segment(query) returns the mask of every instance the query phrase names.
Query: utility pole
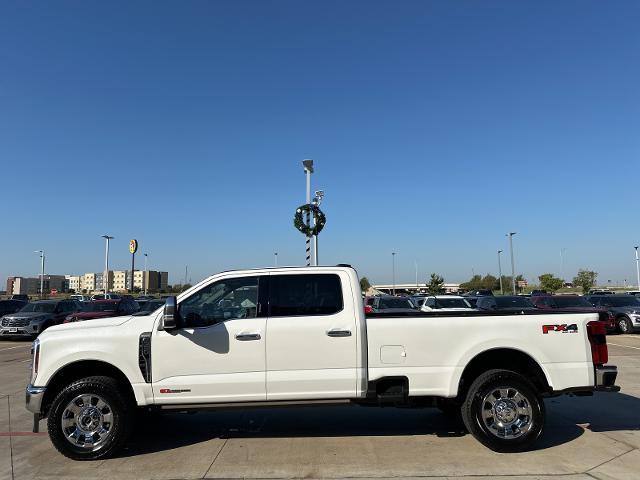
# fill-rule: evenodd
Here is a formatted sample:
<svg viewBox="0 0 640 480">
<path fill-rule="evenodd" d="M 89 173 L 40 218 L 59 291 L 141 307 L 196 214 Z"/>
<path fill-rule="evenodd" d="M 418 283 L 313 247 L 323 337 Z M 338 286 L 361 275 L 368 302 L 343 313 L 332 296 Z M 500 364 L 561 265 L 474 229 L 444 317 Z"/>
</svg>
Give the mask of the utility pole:
<svg viewBox="0 0 640 480">
<path fill-rule="evenodd" d="M 396 292 L 395 285 L 395 257 L 396 253 L 394 252 L 392 252 L 392 277 L 393 281 L 392 286 L 393 295 L 395 296 Z"/>
<path fill-rule="evenodd" d="M 501 267 L 501 254 L 504 250 L 498 250 L 497 253 L 498 259 L 499 275 L 499 279 L 500 289 L 501 295 L 504 295 L 503 284 L 502 274 Z"/>
<path fill-rule="evenodd" d="M 511 258 L 512 283 L 512 294 L 516 296 L 516 287 L 515 272 L 514 257 L 513 248 L 512 237 L 518 232 L 509 232 L 509 233 L 505 235 L 509 237 L 510 254 Z"/>
<path fill-rule="evenodd" d="M 108 278 L 109 266 L 108 262 L 109 252 L 109 241 L 115 237 L 104 234 L 106 235 L 102 235 L 102 238 L 105 238 L 106 242 L 105 263 L 105 269 L 103 279 L 103 283 L 105 299 L 108 292 Z"/>
<path fill-rule="evenodd" d="M 306 178 L 306 203 L 307 205 L 311 203 L 311 175 L 313 172 L 313 159 L 306 159 L 302 161 Z M 306 266 L 311 266 L 311 236 L 307 234 L 305 242 L 306 262 Z M 310 214 L 307 210 L 305 222 L 307 227 L 310 227 Z"/>
<path fill-rule="evenodd" d="M 42 300 L 44 293 L 43 289 L 44 287 L 45 263 L 45 254 L 44 250 L 40 250 L 33 252 L 35 253 L 39 253 L 40 255 L 41 263 L 40 284 L 40 297 Z"/>
<path fill-rule="evenodd" d="M 637 273 L 637 282 L 638 290 L 640 290 L 640 266 L 638 252 L 638 246 L 634 246 L 635 252 L 636 267 Z"/>
</svg>

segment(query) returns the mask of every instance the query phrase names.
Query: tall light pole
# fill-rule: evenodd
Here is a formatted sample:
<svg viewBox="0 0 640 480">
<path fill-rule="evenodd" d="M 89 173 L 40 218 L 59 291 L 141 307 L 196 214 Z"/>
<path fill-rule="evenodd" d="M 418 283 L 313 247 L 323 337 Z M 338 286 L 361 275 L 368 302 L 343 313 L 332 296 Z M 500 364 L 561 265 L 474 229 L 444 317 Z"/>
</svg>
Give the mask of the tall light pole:
<svg viewBox="0 0 640 480">
<path fill-rule="evenodd" d="M 313 166 L 313 159 L 306 159 L 302 161 L 306 178 L 306 204 L 311 204 L 311 175 L 314 171 Z M 306 255 L 306 266 L 311 266 L 311 238 L 308 234 L 306 237 L 306 245 L 305 249 Z M 305 222 L 308 228 L 310 226 L 310 215 L 307 210 Z"/>
<path fill-rule="evenodd" d="M 324 191 L 320 190 L 319 191 L 315 191 L 315 195 L 312 202 L 318 207 L 319 207 L 323 199 L 324 195 Z M 317 233 L 314 237 L 314 265 L 319 266 L 318 255 L 318 236 Z M 314 226 L 315 228 L 316 220 L 314 216 Z"/>
<path fill-rule="evenodd" d="M 638 290 L 640 290 L 640 266 L 638 252 L 638 246 L 636 246 L 634 247 L 635 251 L 636 267 L 637 273 L 637 280 Z"/>
<path fill-rule="evenodd" d="M 394 296 L 396 292 L 395 287 L 395 257 L 396 253 L 394 252 L 392 252 L 392 288 L 393 294 Z"/>
<path fill-rule="evenodd" d="M 512 283 L 512 294 L 515 295 L 516 293 L 515 272 L 514 257 L 513 248 L 512 237 L 518 232 L 509 232 L 509 233 L 505 235 L 509 237 L 509 242 L 511 261 Z"/>
<path fill-rule="evenodd" d="M 502 274 L 501 267 L 501 254 L 504 250 L 498 250 L 497 253 L 498 260 L 499 274 L 499 279 L 500 289 L 501 295 L 504 295 L 503 284 Z"/>
<path fill-rule="evenodd" d="M 274 252 L 274 266 L 278 267 L 278 252 Z"/>
<path fill-rule="evenodd" d="M 143 286 L 144 294 L 146 297 L 147 293 L 147 283 L 148 285 L 147 278 L 148 273 L 147 266 L 148 254 L 144 253 L 144 267 Z"/>
<path fill-rule="evenodd" d="M 417 260 L 414 261 L 415 265 L 415 278 L 416 288 L 418 288 L 418 264 Z"/>
<path fill-rule="evenodd" d="M 115 238 L 106 234 L 100 237 L 105 238 L 106 242 L 105 261 L 105 269 L 103 279 L 103 285 L 104 289 L 105 299 L 108 292 L 108 278 L 109 266 L 108 262 L 109 250 L 109 243 L 111 239 Z"/>
<path fill-rule="evenodd" d="M 39 253 L 41 261 L 40 285 L 40 298 L 44 298 L 43 297 L 44 292 L 43 292 L 45 269 L 45 254 L 44 250 L 36 250 L 38 251 L 34 251 L 34 253 Z"/>
<path fill-rule="evenodd" d="M 564 252 L 566 252 L 567 248 L 561 248 L 560 251 L 560 260 L 561 278 L 564 284 Z"/>
</svg>

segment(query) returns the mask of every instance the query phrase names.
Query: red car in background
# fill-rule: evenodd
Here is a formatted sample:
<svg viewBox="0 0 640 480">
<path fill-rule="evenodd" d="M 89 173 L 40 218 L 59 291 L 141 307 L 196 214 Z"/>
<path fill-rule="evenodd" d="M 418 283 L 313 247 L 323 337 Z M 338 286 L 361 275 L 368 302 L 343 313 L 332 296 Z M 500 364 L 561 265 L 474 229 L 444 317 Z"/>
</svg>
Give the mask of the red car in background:
<svg viewBox="0 0 640 480">
<path fill-rule="evenodd" d="M 84 302 L 82 311 L 77 312 L 67 316 L 64 321 L 64 323 L 119 316 L 131 315 L 139 310 L 137 303 L 130 297 L 113 300 L 99 300 L 88 302 Z"/>
<path fill-rule="evenodd" d="M 615 317 L 605 308 L 594 307 L 586 298 L 578 295 L 546 295 L 544 296 L 533 296 L 529 299 L 538 309 L 551 309 L 561 312 L 570 313 L 574 312 L 579 313 L 591 312 L 598 313 L 600 321 L 606 324 L 607 333 L 615 331 L 616 326 L 615 321 Z"/>
</svg>

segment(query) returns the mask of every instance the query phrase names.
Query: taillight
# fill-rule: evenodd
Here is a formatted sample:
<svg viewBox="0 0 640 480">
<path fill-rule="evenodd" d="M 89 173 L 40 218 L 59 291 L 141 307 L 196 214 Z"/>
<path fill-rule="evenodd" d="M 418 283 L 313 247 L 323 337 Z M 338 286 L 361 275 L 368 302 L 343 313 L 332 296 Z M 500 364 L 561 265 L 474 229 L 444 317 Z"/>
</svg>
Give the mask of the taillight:
<svg viewBox="0 0 640 480">
<path fill-rule="evenodd" d="M 600 365 L 608 363 L 608 350 L 606 340 L 606 327 L 601 321 L 594 321 L 587 324 L 587 331 L 588 337 L 591 347 L 593 365 Z"/>
<path fill-rule="evenodd" d="M 373 309 L 372 306 L 368 305 L 365 305 L 364 308 L 364 313 L 366 314 L 364 315 L 373 313 Z"/>
</svg>

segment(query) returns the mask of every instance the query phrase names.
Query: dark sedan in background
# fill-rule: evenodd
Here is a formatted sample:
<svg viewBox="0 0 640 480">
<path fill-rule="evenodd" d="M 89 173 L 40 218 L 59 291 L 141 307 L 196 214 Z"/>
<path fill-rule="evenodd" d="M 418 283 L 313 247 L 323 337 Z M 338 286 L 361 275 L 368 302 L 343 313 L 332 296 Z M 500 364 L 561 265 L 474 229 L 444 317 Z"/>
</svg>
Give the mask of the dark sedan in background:
<svg viewBox="0 0 640 480">
<path fill-rule="evenodd" d="M 605 323 L 607 331 L 611 332 L 616 329 L 615 317 L 612 313 L 601 307 L 594 307 L 585 297 L 577 295 L 556 295 L 554 296 L 548 295 L 546 296 L 539 296 L 531 297 L 531 301 L 537 308 L 545 310 L 554 310 L 559 312 L 572 313 L 580 313 L 591 312 L 598 313 L 600 320 Z"/>
<path fill-rule="evenodd" d="M 65 323 L 111 317 L 132 315 L 139 310 L 138 304 L 131 298 L 126 297 L 115 300 L 97 300 L 83 303 L 83 310 L 67 316 L 64 321 Z"/>
<path fill-rule="evenodd" d="M 489 311 L 511 311 L 516 312 L 536 310 L 536 308 L 528 297 L 518 296 L 486 296 L 477 298 L 476 307 L 478 310 Z"/>
</svg>

